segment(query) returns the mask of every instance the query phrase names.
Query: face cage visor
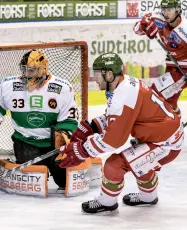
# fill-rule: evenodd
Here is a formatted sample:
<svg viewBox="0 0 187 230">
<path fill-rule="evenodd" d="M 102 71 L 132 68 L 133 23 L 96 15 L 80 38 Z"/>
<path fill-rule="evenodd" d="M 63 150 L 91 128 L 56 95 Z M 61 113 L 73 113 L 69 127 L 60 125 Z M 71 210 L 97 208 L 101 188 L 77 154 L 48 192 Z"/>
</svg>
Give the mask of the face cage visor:
<svg viewBox="0 0 187 230">
<path fill-rule="evenodd" d="M 30 80 L 38 76 L 39 72 L 39 67 L 30 67 L 26 65 L 20 65 L 20 69 L 22 74 L 22 77 L 28 79 L 26 80 Z"/>
<path fill-rule="evenodd" d="M 22 79 L 25 84 L 26 84 L 26 88 L 29 89 L 33 89 L 39 87 L 45 79 L 43 76 L 38 76 L 40 75 L 39 73 L 40 67 L 30 67 L 26 65 L 20 65 L 20 69 L 22 74 Z"/>
</svg>

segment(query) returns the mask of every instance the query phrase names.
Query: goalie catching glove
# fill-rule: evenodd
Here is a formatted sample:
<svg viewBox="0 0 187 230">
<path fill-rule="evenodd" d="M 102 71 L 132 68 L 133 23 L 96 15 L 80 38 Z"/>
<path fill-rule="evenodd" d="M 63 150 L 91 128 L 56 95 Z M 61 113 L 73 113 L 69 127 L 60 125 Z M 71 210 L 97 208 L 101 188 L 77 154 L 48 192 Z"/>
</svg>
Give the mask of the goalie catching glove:
<svg viewBox="0 0 187 230">
<path fill-rule="evenodd" d="M 62 145 L 66 145 L 67 144 L 70 142 L 70 138 L 71 134 L 64 130 L 57 129 L 56 127 L 52 126 L 51 129 L 51 136 L 52 146 L 57 149 L 61 147 Z"/>
<path fill-rule="evenodd" d="M 60 148 L 60 152 L 56 159 L 55 160 L 59 165 L 62 168 L 67 168 L 79 165 L 81 163 L 87 158 L 90 157 L 89 155 L 84 148 L 83 145 L 84 142 L 80 141 L 76 142 L 72 142 L 65 146 L 63 146 Z"/>
</svg>

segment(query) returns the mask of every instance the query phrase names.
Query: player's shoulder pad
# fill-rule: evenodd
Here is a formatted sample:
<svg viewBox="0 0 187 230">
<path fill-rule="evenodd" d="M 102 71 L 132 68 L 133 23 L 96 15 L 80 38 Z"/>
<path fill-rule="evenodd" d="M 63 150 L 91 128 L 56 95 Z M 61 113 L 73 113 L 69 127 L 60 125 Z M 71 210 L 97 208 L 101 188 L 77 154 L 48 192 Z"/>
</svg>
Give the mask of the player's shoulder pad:
<svg viewBox="0 0 187 230">
<path fill-rule="evenodd" d="M 140 81 L 136 78 L 132 76 L 126 75 L 124 75 L 124 81 L 120 83 L 118 87 L 115 89 L 117 89 L 115 94 L 114 97 L 115 101 L 121 101 L 117 103 L 120 105 L 125 105 L 131 108 L 134 108 L 139 94 L 140 88 Z"/>
<path fill-rule="evenodd" d="M 183 15 L 181 15 L 181 20 L 180 24 L 175 28 L 177 28 L 182 26 L 186 33 L 187 29 L 187 18 Z"/>
<path fill-rule="evenodd" d="M 138 83 L 139 85 L 139 79 L 135 77 L 128 75 L 125 74 L 124 77 L 124 83 L 127 87 L 127 85 L 135 87 L 137 86 Z"/>
<path fill-rule="evenodd" d="M 128 94 L 128 88 L 132 87 L 131 86 L 129 79 L 129 77 L 128 75 L 124 75 L 124 79 L 117 87 L 107 101 L 107 110 L 111 112 L 111 111 L 114 112 L 119 110 L 120 112 L 123 107 L 124 103 L 124 98 L 126 98 Z M 127 79 L 128 77 L 128 80 L 125 79 Z"/>
<path fill-rule="evenodd" d="M 59 93 L 60 92 L 62 93 L 65 92 L 72 92 L 73 90 L 73 88 L 70 82 L 69 81 L 64 79 L 57 76 L 52 75 L 52 76 L 49 82 L 48 83 L 48 89 L 51 88 L 57 89 Z"/>
<path fill-rule="evenodd" d="M 174 35 L 178 37 L 176 38 L 180 44 L 181 40 L 181 39 L 187 43 L 187 20 L 184 16 L 180 17 L 182 18 L 181 23 L 175 28 L 174 28 L 173 32 L 174 30 L 177 35 Z"/>
</svg>

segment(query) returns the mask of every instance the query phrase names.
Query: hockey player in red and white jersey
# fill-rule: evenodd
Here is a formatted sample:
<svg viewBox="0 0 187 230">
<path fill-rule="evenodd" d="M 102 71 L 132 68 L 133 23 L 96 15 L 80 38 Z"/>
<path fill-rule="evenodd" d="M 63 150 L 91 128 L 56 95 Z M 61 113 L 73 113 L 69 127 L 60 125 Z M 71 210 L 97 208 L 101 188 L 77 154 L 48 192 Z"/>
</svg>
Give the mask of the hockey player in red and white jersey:
<svg viewBox="0 0 187 230">
<path fill-rule="evenodd" d="M 117 210 L 118 206 L 117 198 L 124 186 L 124 175 L 129 171 L 133 173 L 137 180 L 138 187 L 140 192 L 136 194 L 128 194 L 123 197 L 123 202 L 127 205 L 138 205 L 145 204 L 152 205 L 158 202 L 157 190 L 158 178 L 155 171 L 176 158 L 180 152 L 183 144 L 184 135 L 181 120 L 173 111 L 170 105 L 160 97 L 142 81 L 127 75 L 122 76 L 122 61 L 118 55 L 113 53 L 109 53 L 99 56 L 93 63 L 94 74 L 101 90 L 106 90 L 109 92 L 106 113 L 93 119 L 92 122 L 82 121 L 72 136 L 70 144 L 60 148 L 60 152 L 56 160 L 62 168 L 71 167 L 79 164 L 89 157 L 94 158 L 106 152 L 114 152 L 106 161 L 103 170 L 103 176 L 101 190 L 101 195 L 95 199 L 82 204 L 82 211 L 89 213 L 94 213 Z M 130 134 L 139 140 L 139 144 L 126 149 L 122 147 L 126 142 Z M 118 151 L 119 155 L 114 153 Z"/>
<path fill-rule="evenodd" d="M 143 17 L 141 21 L 137 22 L 134 27 L 135 33 L 141 35 L 147 35 L 150 39 L 154 39 L 158 35 L 159 35 L 164 45 L 177 61 L 182 69 L 187 73 L 187 19 L 181 15 L 181 5 L 180 0 L 161 0 L 161 11 L 156 13 L 151 13 L 147 14 Z M 166 74 L 157 78 L 152 86 L 152 87 L 158 94 L 163 96 L 172 106 L 175 112 L 180 116 L 180 108 L 176 105 L 180 95 L 183 89 L 187 87 L 187 84 L 183 75 L 178 69 L 174 63 L 167 57 L 166 60 Z"/>
</svg>

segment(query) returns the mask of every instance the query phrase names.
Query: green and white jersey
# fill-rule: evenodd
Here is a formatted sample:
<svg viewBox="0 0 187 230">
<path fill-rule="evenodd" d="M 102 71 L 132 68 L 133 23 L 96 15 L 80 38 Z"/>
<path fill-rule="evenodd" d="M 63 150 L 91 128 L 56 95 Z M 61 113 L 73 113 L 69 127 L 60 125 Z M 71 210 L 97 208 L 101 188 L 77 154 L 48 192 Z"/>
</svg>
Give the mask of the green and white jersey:
<svg viewBox="0 0 187 230">
<path fill-rule="evenodd" d="M 31 92 L 25 90 L 25 86 L 23 82 L 19 76 L 12 76 L 4 78 L 0 85 L 0 120 L 5 115 L 7 110 L 10 110 L 13 127 L 15 131 L 13 136 L 29 144 L 39 147 L 51 147 L 51 126 L 54 126 L 59 129 L 68 131 L 72 132 L 76 129 L 78 122 L 78 111 L 76 102 L 74 96 L 74 92 L 71 84 L 67 81 L 55 76 L 51 76 L 51 79 L 47 81 L 41 89 L 35 89 Z"/>
</svg>

